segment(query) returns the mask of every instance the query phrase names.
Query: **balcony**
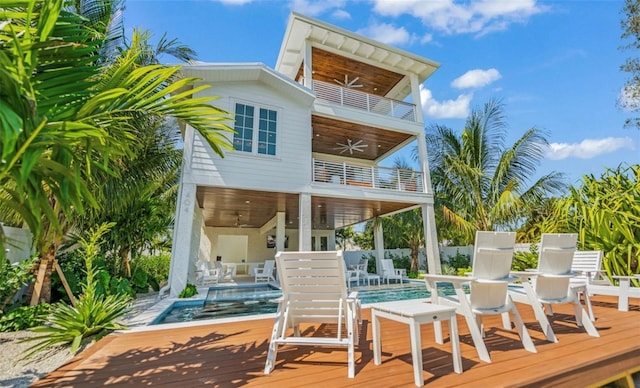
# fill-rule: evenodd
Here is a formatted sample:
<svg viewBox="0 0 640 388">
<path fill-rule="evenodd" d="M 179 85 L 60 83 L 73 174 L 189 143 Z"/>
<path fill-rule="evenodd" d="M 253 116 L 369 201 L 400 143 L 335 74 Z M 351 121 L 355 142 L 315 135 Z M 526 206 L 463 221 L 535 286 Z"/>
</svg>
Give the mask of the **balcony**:
<svg viewBox="0 0 640 388">
<path fill-rule="evenodd" d="M 317 98 L 343 106 L 359 109 L 369 112 L 383 115 L 409 121 L 416 122 L 415 105 L 401 101 L 394 100 L 348 88 L 317 80 L 313 80 L 313 89 L 316 93 Z"/>
<path fill-rule="evenodd" d="M 418 171 L 373 166 L 369 166 L 313 159 L 313 182 L 382 189 L 413 192 L 424 192 L 423 183 L 422 172 Z"/>
</svg>

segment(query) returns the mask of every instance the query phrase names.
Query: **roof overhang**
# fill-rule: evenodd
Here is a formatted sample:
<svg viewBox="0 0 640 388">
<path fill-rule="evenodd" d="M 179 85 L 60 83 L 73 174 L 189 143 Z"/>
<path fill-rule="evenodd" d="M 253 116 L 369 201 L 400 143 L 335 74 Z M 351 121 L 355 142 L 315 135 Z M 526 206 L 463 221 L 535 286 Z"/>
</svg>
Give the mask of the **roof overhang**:
<svg viewBox="0 0 640 388">
<path fill-rule="evenodd" d="M 309 41 L 312 45 L 371 65 L 407 75 L 412 73 L 417 75 L 419 84 L 423 82 L 434 72 L 439 68 L 440 64 L 436 62 L 373 40 L 329 24 L 292 12 L 288 24 L 275 67 L 276 71 L 294 79 L 303 61 L 305 52 L 305 41 Z M 387 97 L 402 100 L 410 93 L 410 82 L 404 82 L 399 90 L 393 90 L 394 94 Z"/>
<path fill-rule="evenodd" d="M 257 82 L 262 83 L 289 96 L 292 99 L 300 102 L 307 106 L 311 106 L 315 98 L 315 94 L 304 86 L 295 82 L 291 79 L 275 71 L 262 63 L 212 63 L 195 62 L 195 63 L 182 66 L 181 75 L 188 77 L 196 77 L 201 79 L 206 82 L 216 83 L 229 82 Z"/>
</svg>

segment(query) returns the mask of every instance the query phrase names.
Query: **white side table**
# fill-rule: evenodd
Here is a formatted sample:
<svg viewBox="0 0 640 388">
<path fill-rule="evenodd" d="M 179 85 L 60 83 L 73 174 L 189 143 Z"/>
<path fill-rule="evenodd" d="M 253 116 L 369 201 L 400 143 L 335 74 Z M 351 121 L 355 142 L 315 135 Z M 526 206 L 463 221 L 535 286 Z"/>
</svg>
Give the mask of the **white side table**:
<svg viewBox="0 0 640 388">
<path fill-rule="evenodd" d="M 379 366 L 381 362 L 380 317 L 399 322 L 408 324 L 410 329 L 411 346 L 415 384 L 420 387 L 424 385 L 424 380 L 422 372 L 422 353 L 420 324 L 438 322 L 444 320 L 449 320 L 450 341 L 452 346 L 453 365 L 455 373 L 463 373 L 456 317 L 455 307 L 444 306 L 427 303 L 428 299 L 395 301 L 370 304 L 371 309 L 373 340 L 374 364 Z"/>
</svg>

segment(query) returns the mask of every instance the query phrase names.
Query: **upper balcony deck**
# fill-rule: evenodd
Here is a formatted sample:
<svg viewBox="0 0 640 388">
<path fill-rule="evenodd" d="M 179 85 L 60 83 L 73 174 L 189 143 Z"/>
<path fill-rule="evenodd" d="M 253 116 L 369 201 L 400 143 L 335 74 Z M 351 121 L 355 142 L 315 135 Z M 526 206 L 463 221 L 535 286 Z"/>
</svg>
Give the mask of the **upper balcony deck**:
<svg viewBox="0 0 640 388">
<path fill-rule="evenodd" d="M 317 80 L 313 80 L 313 89 L 316 93 L 317 98 L 329 102 L 337 104 L 341 106 L 354 108 L 368 112 L 409 121 L 416 122 L 416 118 L 415 105 L 410 103 L 391 99 L 349 88 Z"/>
<path fill-rule="evenodd" d="M 422 171 L 407 170 L 375 166 L 368 166 L 342 162 L 338 162 L 319 159 L 313 159 L 313 174 L 312 178 L 313 182 L 317 182 L 350 186 L 401 191 L 406 192 L 414 192 L 423 193 L 424 189 Z"/>
</svg>

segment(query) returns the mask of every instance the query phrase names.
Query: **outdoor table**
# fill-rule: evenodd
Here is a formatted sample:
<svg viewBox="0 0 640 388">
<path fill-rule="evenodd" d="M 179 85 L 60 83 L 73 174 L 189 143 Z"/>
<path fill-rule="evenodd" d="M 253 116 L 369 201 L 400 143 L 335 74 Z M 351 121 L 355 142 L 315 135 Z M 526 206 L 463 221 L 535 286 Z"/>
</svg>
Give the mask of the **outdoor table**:
<svg viewBox="0 0 640 388">
<path fill-rule="evenodd" d="M 444 306 L 428 303 L 428 299 L 414 299 L 409 300 L 375 303 L 370 305 L 371 311 L 373 338 L 374 364 L 380 366 L 381 360 L 380 317 L 399 322 L 408 324 L 410 329 L 410 338 L 415 383 L 418 387 L 425 385 L 422 373 L 422 353 L 420 325 L 426 323 L 439 322 L 443 320 L 448 320 L 454 370 L 457 373 L 462 373 L 462 364 L 460 350 L 455 307 Z"/>
</svg>

